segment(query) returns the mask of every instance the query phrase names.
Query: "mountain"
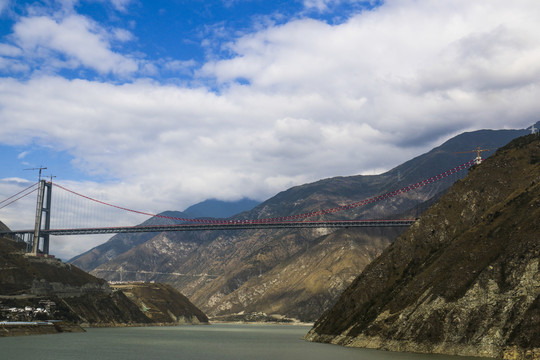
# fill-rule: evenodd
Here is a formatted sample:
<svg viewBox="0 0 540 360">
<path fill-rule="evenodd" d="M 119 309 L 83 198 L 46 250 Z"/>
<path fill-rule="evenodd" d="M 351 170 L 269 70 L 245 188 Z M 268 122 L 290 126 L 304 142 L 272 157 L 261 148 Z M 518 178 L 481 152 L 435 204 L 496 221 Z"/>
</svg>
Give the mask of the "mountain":
<svg viewBox="0 0 540 360">
<path fill-rule="evenodd" d="M 228 218 L 245 211 L 251 210 L 261 202 L 246 198 L 234 202 L 226 201 L 222 201 L 215 199 L 209 199 L 189 207 L 185 210 L 183 212 L 192 218 Z"/>
<path fill-rule="evenodd" d="M 235 202 L 228 202 L 211 199 L 191 206 L 183 212 L 177 211 L 167 211 L 160 213 L 158 217 L 151 218 L 139 225 L 145 226 L 148 225 L 168 225 L 181 223 L 181 221 L 172 220 L 168 218 L 225 218 L 253 208 L 260 203 L 250 199 L 245 198 Z M 95 247 L 88 251 L 72 258 L 68 262 L 73 264 L 87 271 L 91 270 L 136 246 L 141 244 L 160 234 L 156 232 L 149 233 L 121 234 L 113 236 L 110 240 L 105 243 Z"/>
<path fill-rule="evenodd" d="M 122 288 L 111 288 L 105 280 L 97 278 L 72 265 L 53 258 L 25 256 L 26 244 L 0 237 L 0 263 L 2 267 L 0 274 L 0 321 L 8 319 L 14 321 L 42 320 L 55 319 L 88 326 L 116 326 L 140 324 L 208 323 L 208 318 L 184 296 L 168 285 L 160 284 L 134 284 L 126 285 Z M 29 308 L 34 309 L 43 308 L 44 304 L 53 304 L 55 308 L 46 313 L 42 312 L 23 311 L 13 312 L 11 308 L 22 309 Z M 11 328 L 6 328 L 0 336 L 9 334 Z M 24 329 L 23 333 L 28 333 L 32 329 Z M 4 226 L 0 221 L 0 228 Z"/>
<path fill-rule="evenodd" d="M 402 351 L 497 357 L 508 359 L 540 359 L 540 135 L 530 135 L 514 140 L 480 165 L 473 168 L 467 177 L 457 183 L 411 227 L 370 264 L 343 294 L 334 306 L 319 319 L 307 336 L 308 340 L 352 346 Z"/>
<path fill-rule="evenodd" d="M 135 304 L 153 324 L 208 324 L 209 321 L 206 315 L 194 305 L 186 297 L 171 286 L 167 284 L 153 283 L 121 283 L 119 284 L 112 284 L 111 287 L 116 291 L 120 291 Z"/>
<path fill-rule="evenodd" d="M 7 227 L 4 223 L 0 221 L 0 230 L 3 231 L 9 231 L 9 227 Z"/>
<path fill-rule="evenodd" d="M 240 313 L 261 312 L 295 318 L 304 321 L 314 321 L 337 300 L 339 295 L 363 269 L 374 258 L 405 229 L 399 228 L 351 229 L 336 231 L 328 229 L 217 231 L 185 233 L 162 233 L 127 250 L 116 251 L 116 256 L 92 269 L 92 274 L 111 280 L 139 280 L 165 282 L 180 290 L 210 316 L 227 316 Z M 478 145 L 485 149 L 495 149 L 528 132 L 524 130 L 481 130 L 459 135 L 427 153 L 413 159 L 381 175 L 336 177 L 294 187 L 280 193 L 246 212 L 233 216 L 231 220 L 274 218 L 315 212 L 357 202 L 380 194 L 384 194 L 431 177 L 472 159 L 477 155 L 471 152 L 462 154 L 457 152 L 474 150 Z M 313 216 L 310 220 L 328 219 L 335 220 L 414 217 L 425 209 L 424 204 L 438 198 L 457 180 L 464 176 L 467 171 L 463 171 L 395 197 L 342 211 Z"/>
<path fill-rule="evenodd" d="M 95 247 L 88 251 L 73 258 L 68 261 L 86 271 L 88 271 L 110 260 L 132 248 L 145 242 L 160 234 L 157 232 L 150 232 L 148 233 L 118 234 L 114 236 L 106 242 L 100 245 Z M 153 217 L 139 225 L 141 226 L 162 225 L 170 225 L 182 223 L 181 221 L 177 221 L 169 218 L 189 218 L 188 214 L 178 211 L 167 211 L 160 213 L 158 217 Z"/>
</svg>

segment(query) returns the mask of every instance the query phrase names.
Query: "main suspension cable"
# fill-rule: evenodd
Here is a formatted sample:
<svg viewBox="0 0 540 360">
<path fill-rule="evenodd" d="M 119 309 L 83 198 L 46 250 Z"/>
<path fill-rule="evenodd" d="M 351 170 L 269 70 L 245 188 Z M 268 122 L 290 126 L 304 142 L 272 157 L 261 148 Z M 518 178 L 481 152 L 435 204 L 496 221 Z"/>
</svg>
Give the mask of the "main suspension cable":
<svg viewBox="0 0 540 360">
<path fill-rule="evenodd" d="M 0 209 L 2 209 L 29 195 L 37 190 L 39 188 L 36 188 L 32 190 L 25 194 L 23 193 L 29 190 L 33 187 L 37 185 L 39 183 L 34 183 L 28 187 L 9 197 L 1 201 L 0 200 L 0 204 L 7 203 L 0 207 Z M 15 198 L 15 197 L 19 195 L 22 194 L 24 195 L 19 196 L 19 197 Z M 16 198 L 9 202 L 8 201 L 12 199 Z"/>
<path fill-rule="evenodd" d="M 325 214 L 335 213 L 340 211 L 347 210 L 377 202 L 396 196 L 427 185 L 445 178 L 448 176 L 468 168 L 474 164 L 475 159 L 453 168 L 442 173 L 423 180 L 416 183 L 391 192 L 380 195 L 349 204 L 307 213 L 262 219 L 242 220 L 238 220 L 246 223 L 250 223 L 254 224 L 258 223 L 277 222 L 293 220 L 304 219 Z M 177 221 L 202 223 L 207 224 L 223 224 L 230 223 L 232 220 L 200 219 L 184 218 L 161 215 L 135 210 L 101 201 L 66 188 L 54 182 L 55 186 L 65 191 L 94 202 L 125 211 L 147 216 L 167 219 Z"/>
</svg>

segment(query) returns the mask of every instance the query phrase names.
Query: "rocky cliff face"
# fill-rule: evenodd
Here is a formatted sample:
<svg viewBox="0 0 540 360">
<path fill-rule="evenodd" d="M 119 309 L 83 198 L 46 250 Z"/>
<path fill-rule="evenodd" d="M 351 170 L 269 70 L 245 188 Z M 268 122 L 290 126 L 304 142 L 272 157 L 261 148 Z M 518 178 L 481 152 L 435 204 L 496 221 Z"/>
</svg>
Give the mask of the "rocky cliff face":
<svg viewBox="0 0 540 360">
<path fill-rule="evenodd" d="M 321 317 L 307 336 L 307 340 L 387 350 L 531 359 L 540 359 L 540 137 L 532 135 L 517 139 L 471 171 L 467 178 L 459 182 L 432 207 L 404 234 L 371 263 L 343 294 L 334 307 Z"/>
<path fill-rule="evenodd" d="M 367 263 L 377 255 L 401 233 L 401 229 L 348 229 L 334 234 L 329 229 L 306 230 L 253 231 L 176 233 L 162 233 L 128 249 L 113 246 L 113 240 L 92 250 L 105 262 L 87 262 L 96 265 L 91 274 L 111 280 L 140 280 L 170 283 L 185 294 L 210 316 L 217 316 L 247 312 L 277 313 L 305 321 L 314 321 L 337 300 L 338 296 Z M 278 194 L 250 211 L 236 216 L 233 220 L 268 218 L 306 213 L 352 203 L 397 189 L 442 172 L 472 159 L 475 154 L 455 154 L 459 151 L 471 150 L 477 146 L 494 149 L 527 131 L 497 131 L 483 130 L 458 136 L 433 150 L 381 175 L 337 177 L 295 187 Z M 325 215 L 324 219 L 357 219 L 393 217 L 414 217 L 422 210 L 419 205 L 439 195 L 459 178 L 459 174 L 397 197 L 342 212 Z M 92 254 L 86 254 L 73 261 L 78 264 Z M 113 258 L 105 259 L 102 254 L 114 254 Z"/>
<path fill-rule="evenodd" d="M 229 314 L 262 312 L 266 314 L 285 314 L 289 317 L 309 322 L 315 315 L 329 308 L 342 292 L 368 263 L 374 259 L 390 242 L 391 234 L 390 230 L 370 229 L 363 232 L 343 230 L 321 237 L 318 241 L 314 241 L 310 248 L 300 252 L 267 270 L 263 268 L 269 254 L 261 252 L 257 263 L 253 263 L 251 270 L 255 274 L 241 284 L 232 292 L 216 291 L 208 301 L 209 305 L 214 302 L 214 316 L 224 316 Z M 219 283 L 224 280 L 218 278 L 211 285 L 218 285 L 222 289 L 227 287 Z M 394 229 L 395 237 L 402 230 Z M 199 301 L 204 301 L 204 299 L 195 298 Z"/>
<path fill-rule="evenodd" d="M 24 256 L 26 244 L 0 238 L 0 295 L 21 295 L 25 294 L 39 296 L 54 292 L 77 296 L 92 292 L 104 292 L 108 287 L 105 280 L 96 278 L 72 265 L 64 263 L 56 259 Z"/>
<path fill-rule="evenodd" d="M 24 256 L 24 245 L 7 239 L 0 238 L 0 308 L 34 308 L 43 307 L 42 302 L 54 303 L 54 310 L 46 314 L 39 314 L 39 320 L 52 319 L 90 326 L 117 326 L 164 323 L 170 324 L 185 323 L 208 323 L 207 317 L 184 296 L 168 285 L 156 284 L 137 284 L 125 289 L 111 288 L 105 280 L 94 277 L 72 265 L 63 263 L 59 260 Z M 28 318 L 33 314 L 22 314 Z M 18 320 L 34 320 L 27 318 Z"/>
<path fill-rule="evenodd" d="M 170 324 L 205 324 L 209 323 L 207 316 L 184 296 L 171 286 L 167 284 L 151 283 L 129 283 L 112 285 L 113 289 L 120 291 L 139 307 L 139 308 L 153 323 Z"/>
</svg>

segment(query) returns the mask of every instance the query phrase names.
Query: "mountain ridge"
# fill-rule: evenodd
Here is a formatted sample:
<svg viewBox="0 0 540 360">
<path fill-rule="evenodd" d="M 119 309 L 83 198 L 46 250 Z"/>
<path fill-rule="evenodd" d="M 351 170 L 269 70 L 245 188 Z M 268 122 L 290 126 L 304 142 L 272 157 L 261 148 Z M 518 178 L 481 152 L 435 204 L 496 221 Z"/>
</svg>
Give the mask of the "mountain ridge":
<svg viewBox="0 0 540 360">
<path fill-rule="evenodd" d="M 228 218 L 245 211 L 249 211 L 261 202 L 247 198 L 244 198 L 236 201 L 224 201 L 216 199 L 208 199 L 199 203 L 190 206 L 182 212 L 193 218 Z"/>
<path fill-rule="evenodd" d="M 303 321 L 313 321 L 332 305 L 339 295 L 369 261 L 400 234 L 395 229 L 378 232 L 355 229 L 345 229 L 329 241 L 333 229 L 303 229 L 299 230 L 267 230 L 225 231 L 187 233 L 162 233 L 91 269 L 92 274 L 112 280 L 137 280 L 167 282 L 179 289 L 210 316 L 221 316 L 239 313 L 246 309 L 296 317 Z M 237 214 L 229 219 L 236 220 L 269 218 L 314 212 L 364 200 L 377 194 L 386 193 L 442 172 L 453 166 L 465 163 L 475 157 L 476 153 L 456 154 L 464 149 L 470 151 L 477 147 L 498 148 L 517 136 L 525 134 L 527 130 L 480 130 L 459 135 L 432 150 L 380 175 L 339 177 L 321 180 L 288 189 L 263 202 L 250 211 Z M 462 175 L 456 174 L 439 181 L 399 196 L 338 213 L 324 214 L 325 220 L 338 220 L 386 218 L 406 214 L 414 216 L 423 210 L 419 205 L 441 194 Z M 285 278 L 292 279 L 299 271 L 294 264 L 282 265 L 293 259 L 302 259 L 305 271 L 314 275 L 310 281 L 328 285 L 328 289 L 319 286 L 299 288 L 286 284 Z M 350 246 L 352 238 L 355 255 L 340 263 L 338 254 Z M 319 269 L 313 259 L 336 256 L 328 261 L 329 269 Z M 289 298 L 291 305 L 275 306 L 277 298 Z M 373 242 L 372 248 L 366 247 L 365 242 Z M 314 216 L 311 220 L 320 220 L 323 216 Z M 360 264 L 354 258 L 367 259 Z M 301 309 L 297 309 L 295 301 L 299 301 Z M 254 293 L 250 288 L 261 289 Z M 334 248 L 334 256 L 328 250 Z"/>
<path fill-rule="evenodd" d="M 540 211 L 540 136 L 529 135 L 515 140 L 480 165 L 473 168 L 468 177 L 457 183 L 407 231 L 366 267 L 362 273 L 347 289 L 333 307 L 320 318 L 306 337 L 310 341 L 330 342 L 336 344 L 389 350 L 528 359 L 540 359 L 540 244 L 538 240 Z"/>
</svg>

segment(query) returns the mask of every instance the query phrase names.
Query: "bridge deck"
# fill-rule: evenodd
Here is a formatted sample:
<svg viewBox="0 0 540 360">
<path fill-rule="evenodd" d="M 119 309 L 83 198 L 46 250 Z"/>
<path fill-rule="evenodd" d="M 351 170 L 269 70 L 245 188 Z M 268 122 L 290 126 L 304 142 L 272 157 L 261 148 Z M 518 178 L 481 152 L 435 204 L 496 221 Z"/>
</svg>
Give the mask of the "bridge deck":
<svg viewBox="0 0 540 360">
<path fill-rule="evenodd" d="M 386 227 L 409 226 L 416 221 L 413 219 L 401 219 L 397 220 L 373 220 L 339 221 L 302 221 L 280 222 L 249 221 L 236 221 L 213 223 L 190 224 L 170 225 L 140 226 L 122 227 L 91 228 L 69 229 L 59 229 L 41 230 L 41 234 L 56 235 L 72 235 L 105 234 L 132 233 L 145 232 L 182 231 L 234 230 L 261 229 L 300 228 L 339 228 L 362 227 Z M 21 230 L 17 231 L 0 231 L 0 235 L 14 235 L 33 234 L 35 230 Z"/>
</svg>

